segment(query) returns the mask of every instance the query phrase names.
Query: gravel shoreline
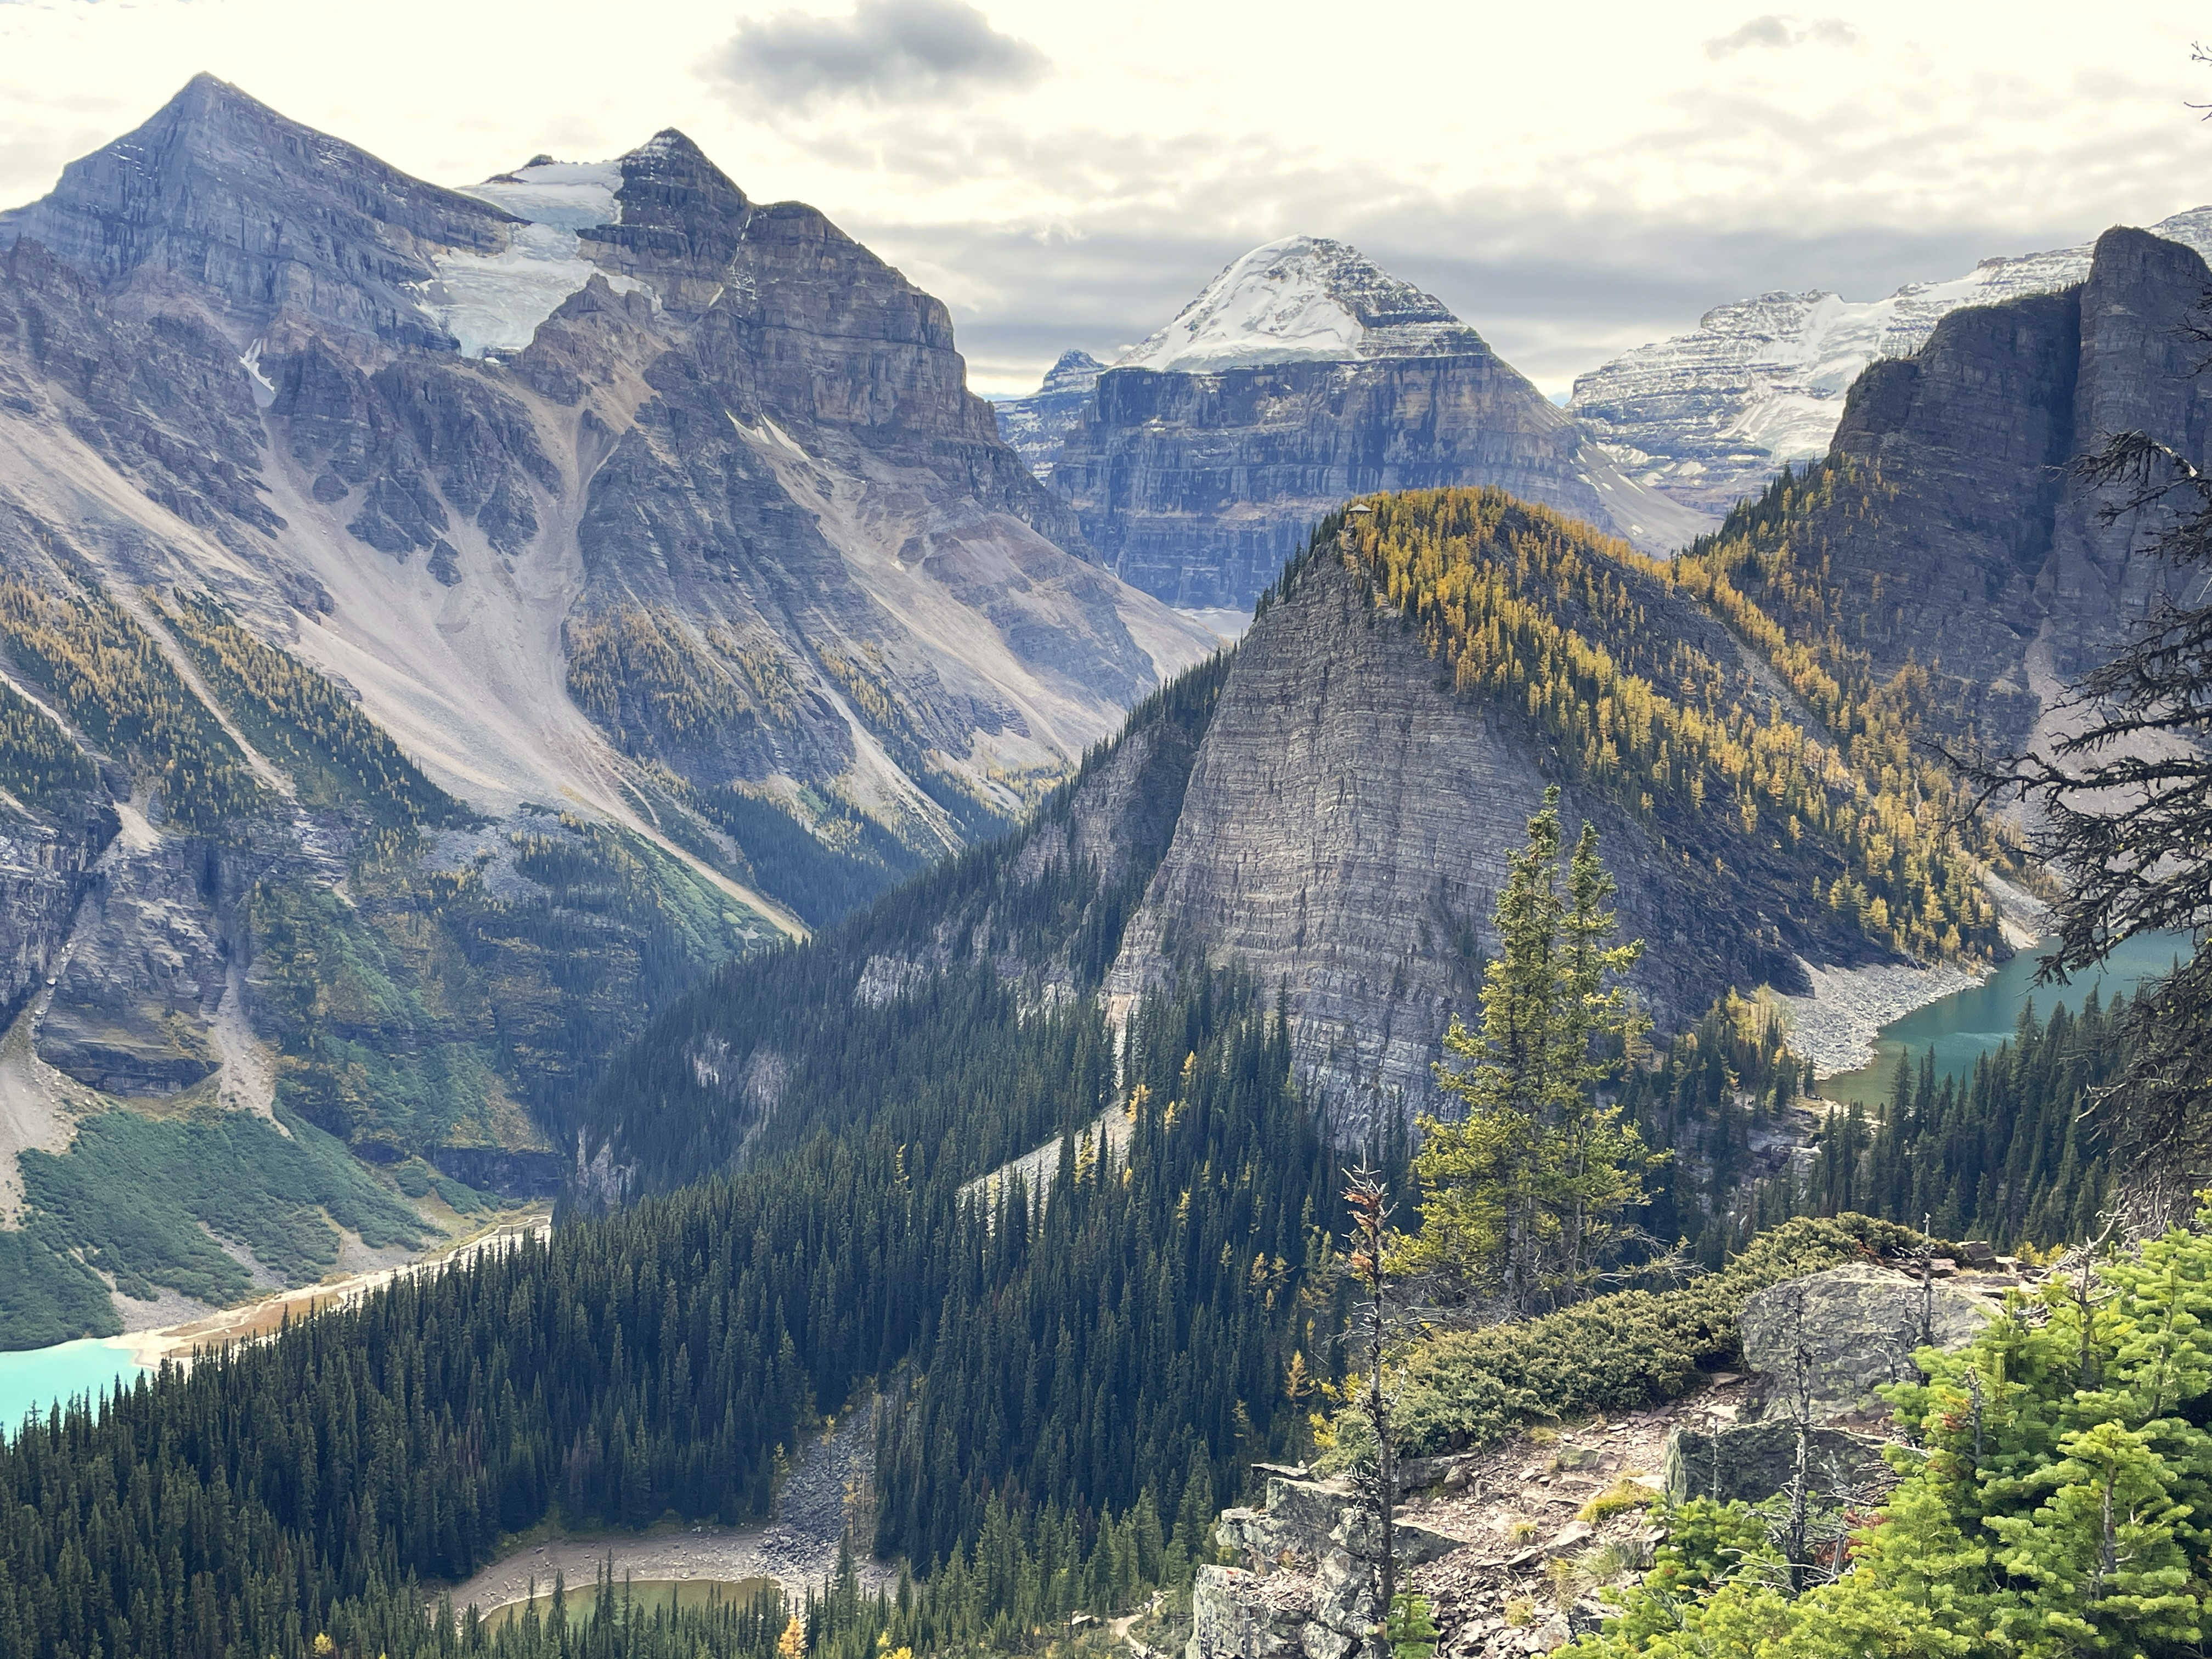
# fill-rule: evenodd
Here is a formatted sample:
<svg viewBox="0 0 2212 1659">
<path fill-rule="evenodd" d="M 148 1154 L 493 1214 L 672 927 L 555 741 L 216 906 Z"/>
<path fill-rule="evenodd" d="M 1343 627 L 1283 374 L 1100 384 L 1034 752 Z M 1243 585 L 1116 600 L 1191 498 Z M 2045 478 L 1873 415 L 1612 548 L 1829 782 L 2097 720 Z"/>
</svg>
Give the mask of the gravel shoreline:
<svg viewBox="0 0 2212 1659">
<path fill-rule="evenodd" d="M 752 1578 L 774 1579 L 793 1601 L 834 1576 L 848 1516 L 864 1508 L 872 1488 L 874 1432 L 873 1410 L 863 1406 L 849 1411 L 830 1433 L 810 1438 L 787 1474 L 769 1520 L 737 1528 L 700 1526 L 679 1531 L 646 1533 L 611 1531 L 568 1537 L 524 1547 L 486 1568 L 451 1592 L 457 1610 L 473 1603 L 484 1611 L 524 1601 L 531 1593 L 549 1594 L 556 1571 L 570 1589 L 588 1588 L 611 1556 L 616 1579 L 737 1582 Z M 887 1587 L 896 1581 L 896 1570 L 861 1554 L 858 1562 L 863 1588 Z"/>
<path fill-rule="evenodd" d="M 1816 1079 L 1857 1071 L 1875 1058 L 1877 1036 L 1883 1026 L 1921 1007 L 1982 982 L 1988 975 L 1948 963 L 1917 968 L 1904 964 L 1886 964 L 1851 969 L 1819 968 L 1800 960 L 1814 988 L 1808 995 L 1783 997 L 1790 1048 L 1813 1064 Z"/>
</svg>

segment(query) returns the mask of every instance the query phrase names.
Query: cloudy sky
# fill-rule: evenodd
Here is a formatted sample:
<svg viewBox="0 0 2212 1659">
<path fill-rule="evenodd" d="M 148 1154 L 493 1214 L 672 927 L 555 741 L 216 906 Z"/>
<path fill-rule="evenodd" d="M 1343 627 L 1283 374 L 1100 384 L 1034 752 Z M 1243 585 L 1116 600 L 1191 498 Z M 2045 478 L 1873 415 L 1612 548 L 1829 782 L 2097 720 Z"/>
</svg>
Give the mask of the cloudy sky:
<svg viewBox="0 0 2212 1659">
<path fill-rule="evenodd" d="M 1228 259 L 1251 245 L 1297 232 L 1341 237 L 1441 295 L 1550 393 L 1626 346 L 1689 328 L 1711 304 L 1770 289 L 1832 288 L 1856 299 L 2212 201 L 2212 130 L 2188 104 L 2212 100 L 2212 66 L 2191 63 L 2194 39 L 2212 46 L 2212 11 L 2161 0 L 2113 7 L 1920 0 L 1771 13 L 1752 3 L 1243 3 L 1240 1 L 827 0 L 825 4 L 502 0 L 0 0 L 0 204 L 41 194 L 66 160 L 134 126 L 197 70 L 211 70 L 281 109 L 439 182 L 468 183 L 540 154 L 599 160 L 672 125 L 690 132 L 753 196 L 809 200 L 951 304 L 978 390 L 1021 391 L 1067 345 L 1105 355 L 1161 324 Z"/>
</svg>

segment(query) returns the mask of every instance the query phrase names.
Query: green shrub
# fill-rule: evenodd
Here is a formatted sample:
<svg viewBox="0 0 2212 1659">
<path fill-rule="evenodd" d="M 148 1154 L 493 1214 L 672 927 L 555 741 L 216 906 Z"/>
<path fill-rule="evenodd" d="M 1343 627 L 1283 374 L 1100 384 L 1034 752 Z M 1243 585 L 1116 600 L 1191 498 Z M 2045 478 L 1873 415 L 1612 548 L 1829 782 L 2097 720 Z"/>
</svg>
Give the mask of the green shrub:
<svg viewBox="0 0 2212 1659">
<path fill-rule="evenodd" d="M 1488 1445 L 1533 1420 L 1629 1410 L 1675 1399 L 1687 1390 L 1701 1366 L 1725 1362 L 1736 1354 L 1736 1318 L 1747 1297 L 1765 1286 L 1869 1255 L 1895 1254 L 1918 1238 L 1908 1230 L 1857 1215 L 1828 1219 L 1800 1218 L 1762 1235 L 1723 1268 L 1672 1291 L 1629 1291 L 1596 1298 L 1543 1317 L 1437 1337 L 1411 1354 L 1395 1420 L 1406 1455 L 1421 1455 Z"/>
<path fill-rule="evenodd" d="M 335 1139 L 289 1113 L 281 1118 L 285 1132 L 250 1114 L 209 1109 L 159 1121 L 117 1109 L 87 1119 L 65 1152 L 24 1152 L 20 1164 L 37 1235 L 55 1249 L 79 1250 L 89 1264 L 111 1274 L 125 1294 L 146 1301 L 163 1286 L 215 1304 L 239 1300 L 254 1288 L 246 1269 L 216 1242 L 219 1237 L 246 1247 L 262 1265 L 292 1284 L 312 1282 L 336 1266 L 340 1237 L 331 1222 L 354 1231 L 373 1248 L 422 1243 L 420 1218 L 379 1187 Z"/>
<path fill-rule="evenodd" d="M 45 1346 L 84 1335 L 107 1336 L 122 1329 L 106 1287 L 79 1261 L 52 1247 L 45 1231 L 34 1223 L 24 1231 L 0 1230 L 0 1351 Z"/>
</svg>

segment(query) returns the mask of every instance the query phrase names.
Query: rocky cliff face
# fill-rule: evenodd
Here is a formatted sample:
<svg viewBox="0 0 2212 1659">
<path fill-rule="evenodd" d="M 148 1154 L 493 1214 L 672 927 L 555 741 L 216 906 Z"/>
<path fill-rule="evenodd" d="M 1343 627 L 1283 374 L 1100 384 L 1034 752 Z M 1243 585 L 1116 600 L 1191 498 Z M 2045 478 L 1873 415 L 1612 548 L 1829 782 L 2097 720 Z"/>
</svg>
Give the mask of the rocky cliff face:
<svg viewBox="0 0 2212 1659">
<path fill-rule="evenodd" d="M 1025 398 L 1001 401 L 994 406 L 1000 435 L 1040 479 L 1048 483 L 1058 450 L 1069 432 L 1079 424 L 1091 391 L 1104 366 L 1089 354 L 1076 349 L 1065 353 L 1045 374 L 1038 392 Z"/>
<path fill-rule="evenodd" d="M 489 255 L 507 244 L 514 221 L 490 204 L 406 176 L 361 149 L 284 118 L 204 73 L 138 130 L 69 166 L 52 196 L 0 216 L 0 246 L 27 238 L 105 285 L 168 276 L 247 316 L 289 309 L 324 322 L 428 347 L 442 343 L 442 331 L 422 312 L 411 290 L 434 279 L 434 256 L 456 250 Z"/>
<path fill-rule="evenodd" d="M 1761 488 L 1779 465 L 1824 455 L 1835 434 L 1853 380 L 1871 363 L 1914 354 L 1951 312 L 2061 290 L 2087 276 L 2094 250 L 2086 245 L 2023 256 L 1988 259 L 1957 280 L 1907 285 L 1880 301 L 1849 301 L 1829 291 L 1777 292 L 1715 307 L 1690 334 L 1638 348 L 1577 379 L 1569 408 L 1632 479 L 1701 511 L 1723 514 L 1736 500 Z M 2212 256 L 2212 207 L 2161 220 L 2151 232 Z"/>
<path fill-rule="evenodd" d="M 1075 511 L 1088 544 L 1124 579 L 1181 608 L 1249 608 L 1324 514 L 1359 493 L 1483 483 L 1561 509 L 1654 552 L 1670 551 L 1710 525 L 1701 514 L 1635 485 L 1577 428 L 1441 303 L 1339 242 L 1296 237 L 1253 251 L 1225 270 L 1176 319 L 1105 370 L 1055 453 L 1030 460 Z M 1000 406 L 1002 428 L 1039 435 L 1065 421 L 1066 393 L 1048 387 L 1036 398 Z"/>
<path fill-rule="evenodd" d="M 1803 988 L 1806 967 L 1887 961 L 1891 950 L 1814 892 L 1844 867 L 1817 833 L 1747 829 L 1738 810 L 1680 811 L 1633 799 L 1583 767 L 1529 713 L 1526 687 L 1462 690 L 1416 627 L 1328 544 L 1297 562 L 1237 648 L 1143 704 L 1124 731 L 1006 844 L 939 870 L 809 947 L 804 971 L 823 1006 L 874 1009 L 912 1000 L 921 1020 L 943 976 L 984 969 L 1036 1008 L 1099 995 L 1116 1015 L 1197 965 L 1241 969 L 1283 1003 L 1297 1066 L 1338 1133 L 1356 1144 L 1382 1123 L 1439 1104 L 1431 1070 L 1451 1016 L 1477 1010 L 1482 961 L 1501 948 L 1491 918 L 1507 862 L 1549 784 L 1560 784 L 1570 832 L 1586 818 L 1599 828 L 1624 934 L 1648 941 L 1633 988 L 1663 1030 L 1686 1027 L 1729 988 Z M 777 1105 L 769 1080 L 788 1060 L 789 1022 L 755 1014 L 736 981 L 695 999 L 645 1046 L 655 1083 L 642 1100 L 595 1097 L 588 1132 L 622 1165 L 641 1161 L 658 1125 L 708 1121 L 744 1126 L 709 1144 L 731 1150 Z M 1794 699 L 1717 620 L 1648 568 L 1614 560 L 1604 584 L 1642 642 L 1681 674 L 1788 711 Z M 1540 524 L 1583 538 L 1593 560 L 1610 560 L 1604 540 L 1547 516 Z M 690 1174 L 653 1154 L 655 1179 Z"/>
<path fill-rule="evenodd" d="M 1954 724 L 1976 720 L 1998 743 L 2020 742 L 2065 684 L 2101 660 L 2163 592 L 2168 574 L 2141 551 L 2146 524 L 2099 522 L 2100 504 L 2068 476 L 2066 465 L 2118 430 L 2146 430 L 2203 464 L 2212 453 L 2212 386 L 2197 373 L 2197 349 L 2181 335 L 2212 278 L 2193 250 L 2143 232 L 2114 229 L 2099 240 L 2087 279 L 2075 288 L 1948 315 L 1916 356 L 1875 364 L 1855 384 L 1833 446 L 1834 462 L 1870 482 L 1801 512 L 1787 533 L 1826 562 L 1836 618 L 1884 675 L 1911 661 L 1933 669 L 1942 687 L 1934 704 Z"/>
<path fill-rule="evenodd" d="M 1512 368 L 1485 349 L 1462 353 L 1346 362 L 1285 362 L 1200 373 L 1113 368 L 1101 377 L 1082 425 L 1071 431 L 1053 463 L 1052 486 L 1074 506 L 1091 546 L 1126 580 L 1180 606 L 1249 608 L 1324 514 L 1360 493 L 1487 483 L 1564 511 L 1656 552 L 1683 544 L 1708 522 L 1629 483 L 1580 432 Z"/>
<path fill-rule="evenodd" d="M 553 1161 L 532 1115 L 580 1082 L 652 1011 L 714 962 L 835 915 L 925 859 L 1002 823 L 1212 638 L 1084 557 L 1075 518 L 999 439 L 988 406 L 969 392 L 945 308 L 802 204 L 757 204 L 673 131 L 611 163 L 533 162 L 464 191 L 423 184 L 203 76 L 139 131 L 71 166 L 52 196 L 0 216 L 0 762 L 13 793 L 0 836 L 0 992 L 25 1022 L 0 1059 L 0 1224 L 14 1218 L 17 1153 L 67 1149 L 84 1114 L 155 1098 L 175 1121 L 200 1107 L 296 1113 L 380 1164 L 423 1158 L 538 1190 Z"/>
<path fill-rule="evenodd" d="M 1873 949 L 1805 902 L 1805 870 L 1771 851 L 1763 863 L 1727 848 L 1730 875 L 1717 874 L 1707 823 L 1670 825 L 1674 844 L 1600 792 L 1577 784 L 1548 741 L 1510 702 L 1458 694 L 1413 628 L 1373 600 L 1336 559 L 1302 562 L 1284 597 L 1264 609 L 1237 653 L 1193 764 L 1173 837 L 1125 933 L 1108 988 L 1127 997 L 1169 977 L 1180 960 L 1241 961 L 1263 985 L 1285 987 L 1298 1060 L 1321 1100 L 1355 1139 L 1390 1113 L 1432 1109 L 1438 1101 L 1430 1070 L 1451 1016 L 1476 1009 L 1481 962 L 1500 948 L 1490 915 L 1513 851 L 1547 783 L 1561 783 L 1566 820 L 1596 822 L 1620 890 L 1622 933 L 1649 942 L 1633 985 L 1662 1029 L 1681 1029 L 1730 986 L 1796 985 L 1799 959 L 1865 961 Z M 1712 619 L 1656 586 L 1642 593 L 1655 629 L 1732 658 L 1734 648 Z"/>
</svg>

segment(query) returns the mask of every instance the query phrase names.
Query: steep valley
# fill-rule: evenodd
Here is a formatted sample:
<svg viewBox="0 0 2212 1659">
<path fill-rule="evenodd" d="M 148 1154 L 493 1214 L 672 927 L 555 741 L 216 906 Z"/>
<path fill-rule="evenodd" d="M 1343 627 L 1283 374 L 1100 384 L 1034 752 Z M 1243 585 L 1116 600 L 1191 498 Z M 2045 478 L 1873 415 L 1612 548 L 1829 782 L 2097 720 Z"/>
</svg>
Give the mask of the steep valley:
<svg viewBox="0 0 2212 1659">
<path fill-rule="evenodd" d="M 50 196 L 0 215 L 0 735 L 6 1036 L 0 1070 L 0 1341 L 19 1345 L 156 1322 L 427 1244 L 499 1200 L 550 1195 L 574 1162 L 546 1127 L 637 1027 L 715 964 L 824 923 L 943 853 L 1005 826 L 1161 679 L 1205 656 L 1217 638 L 1091 563 L 1073 520 L 1005 447 L 965 379 L 945 308 L 801 204 L 756 204 L 674 131 L 609 163 L 534 162 L 463 192 L 423 183 L 203 75 L 137 131 L 71 164 Z"/>
<path fill-rule="evenodd" d="M 1768 294 L 1588 375 L 1559 408 L 1484 337 L 1545 368 L 1721 259 L 1889 258 L 2173 188 L 2117 65 L 2130 18 L 2036 82 L 2045 21 L 1934 65 L 1939 19 L 1641 15 L 1594 45 L 1586 16 L 1143 15 L 926 0 L 723 9 L 252 17 L 250 7 L 0 7 L 0 87 L 30 83 L 18 42 L 222 40 L 302 110 L 351 111 L 410 165 L 493 176 L 434 185 L 206 74 L 0 220 L 0 1659 L 2203 1659 L 2212 1633 L 2212 210 L 1857 304 Z M 1105 350 L 1106 326 L 1290 213 L 1336 216 L 1480 297 L 1485 331 L 1341 241 L 1295 235 L 1252 248 L 1139 344 Z M 20 100 L 0 173 L 40 160 L 145 74 L 125 56 Z M 759 200 L 674 127 L 794 178 L 907 264 L 903 273 L 807 204 Z M 2022 790 L 2067 733 L 2162 771 Z M 995 409 L 971 391 L 1065 328 L 1094 343 Z"/>
</svg>

